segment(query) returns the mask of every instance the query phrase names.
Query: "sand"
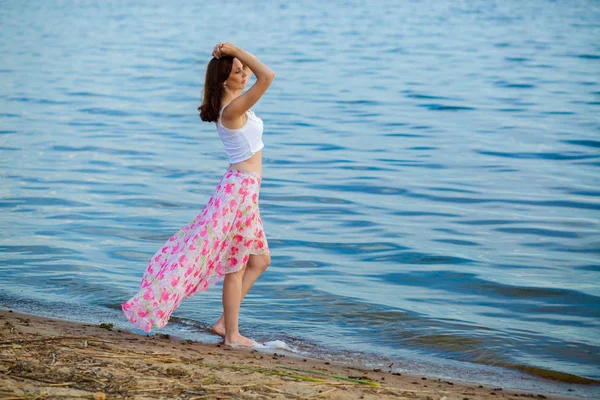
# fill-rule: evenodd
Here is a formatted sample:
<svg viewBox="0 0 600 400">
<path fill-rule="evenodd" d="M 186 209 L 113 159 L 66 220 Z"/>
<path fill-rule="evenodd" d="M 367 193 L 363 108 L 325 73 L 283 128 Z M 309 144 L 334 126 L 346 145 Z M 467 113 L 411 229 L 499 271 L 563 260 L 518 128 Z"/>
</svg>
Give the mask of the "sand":
<svg viewBox="0 0 600 400">
<path fill-rule="evenodd" d="M 559 399 L 563 397 L 455 382 L 416 375 L 402 374 L 338 365 L 321 360 L 297 358 L 271 352 L 267 353 L 244 349 L 233 349 L 220 345 L 183 341 L 161 335 L 150 336 L 115 330 L 109 325 L 93 325 L 51 319 L 14 312 L 10 310 L 0 310 L 0 399 L 253 399 L 421 399 L 425 400 L 504 399 Z"/>
</svg>

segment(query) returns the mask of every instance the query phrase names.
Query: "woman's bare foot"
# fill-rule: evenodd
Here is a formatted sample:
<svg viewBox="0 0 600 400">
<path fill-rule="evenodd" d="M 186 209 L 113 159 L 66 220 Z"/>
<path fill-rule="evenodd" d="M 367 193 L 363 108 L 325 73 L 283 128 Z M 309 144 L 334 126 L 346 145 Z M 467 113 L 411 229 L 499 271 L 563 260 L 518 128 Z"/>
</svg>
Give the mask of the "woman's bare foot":
<svg viewBox="0 0 600 400">
<path fill-rule="evenodd" d="M 237 335 L 230 337 L 226 337 L 225 340 L 225 345 L 236 347 L 253 347 L 258 345 L 259 344 L 255 341 L 251 339 L 245 337 L 238 333 Z"/>
<path fill-rule="evenodd" d="M 211 332 L 215 333 L 225 339 L 226 333 L 223 315 L 221 318 L 215 323 L 211 329 Z"/>
</svg>

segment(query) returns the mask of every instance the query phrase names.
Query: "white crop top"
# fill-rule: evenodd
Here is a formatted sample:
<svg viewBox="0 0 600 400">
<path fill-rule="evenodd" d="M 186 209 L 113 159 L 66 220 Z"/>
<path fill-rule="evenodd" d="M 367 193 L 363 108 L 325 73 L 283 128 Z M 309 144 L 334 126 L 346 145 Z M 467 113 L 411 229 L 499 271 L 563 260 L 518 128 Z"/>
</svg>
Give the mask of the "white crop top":
<svg viewBox="0 0 600 400">
<path fill-rule="evenodd" d="M 262 140 L 263 130 L 263 121 L 250 110 L 246 112 L 247 119 L 245 124 L 241 128 L 235 129 L 230 129 L 223 126 L 221 122 L 221 117 L 225 107 L 223 107 L 220 112 L 217 124 L 217 131 L 224 145 L 230 164 L 234 164 L 248 159 L 265 146 Z"/>
</svg>

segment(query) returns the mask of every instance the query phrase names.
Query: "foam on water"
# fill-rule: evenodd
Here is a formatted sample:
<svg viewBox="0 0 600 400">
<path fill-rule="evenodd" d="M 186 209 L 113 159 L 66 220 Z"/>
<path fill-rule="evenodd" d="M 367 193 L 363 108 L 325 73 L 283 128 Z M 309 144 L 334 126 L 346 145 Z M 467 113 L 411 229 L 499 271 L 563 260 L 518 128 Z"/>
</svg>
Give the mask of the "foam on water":
<svg viewBox="0 0 600 400">
<path fill-rule="evenodd" d="M 272 340 L 274 341 L 269 341 L 262 344 L 260 343 L 254 348 L 261 350 L 283 350 L 288 351 L 294 353 L 298 353 L 298 349 L 294 347 L 289 345 L 283 341 L 279 340 Z"/>
</svg>

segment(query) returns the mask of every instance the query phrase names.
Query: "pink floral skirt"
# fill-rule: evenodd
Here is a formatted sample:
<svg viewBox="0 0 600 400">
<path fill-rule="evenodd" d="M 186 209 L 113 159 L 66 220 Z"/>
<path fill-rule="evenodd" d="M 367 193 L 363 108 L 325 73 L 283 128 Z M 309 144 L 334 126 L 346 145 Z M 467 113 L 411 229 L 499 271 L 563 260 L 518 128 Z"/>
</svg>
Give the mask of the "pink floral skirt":
<svg viewBox="0 0 600 400">
<path fill-rule="evenodd" d="M 261 177 L 258 173 L 229 170 L 222 177 L 214 193 L 199 215 L 173 235 L 152 257 L 142 278 L 139 292 L 121 306 L 126 318 L 137 327 L 147 332 L 154 328 L 161 328 L 166 325 L 172 313 L 184 299 L 207 289 L 223 280 L 226 274 L 238 271 L 247 263 L 250 254 L 265 255 L 270 254 L 259 211 L 258 200 Z"/>
</svg>

